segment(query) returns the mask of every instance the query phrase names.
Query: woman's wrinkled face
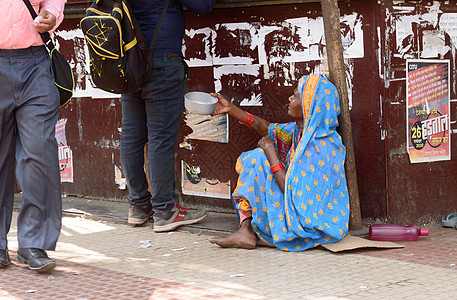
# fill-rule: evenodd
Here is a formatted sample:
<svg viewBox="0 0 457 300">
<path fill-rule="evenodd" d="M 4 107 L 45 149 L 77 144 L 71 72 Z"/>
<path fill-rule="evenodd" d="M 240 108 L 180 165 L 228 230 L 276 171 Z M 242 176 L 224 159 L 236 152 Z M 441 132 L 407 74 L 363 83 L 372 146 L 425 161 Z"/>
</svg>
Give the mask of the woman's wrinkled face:
<svg viewBox="0 0 457 300">
<path fill-rule="evenodd" d="M 292 117 L 297 120 L 302 120 L 303 118 L 302 104 L 300 92 L 297 87 L 294 92 L 294 94 L 289 97 L 289 105 L 288 114 Z"/>
</svg>

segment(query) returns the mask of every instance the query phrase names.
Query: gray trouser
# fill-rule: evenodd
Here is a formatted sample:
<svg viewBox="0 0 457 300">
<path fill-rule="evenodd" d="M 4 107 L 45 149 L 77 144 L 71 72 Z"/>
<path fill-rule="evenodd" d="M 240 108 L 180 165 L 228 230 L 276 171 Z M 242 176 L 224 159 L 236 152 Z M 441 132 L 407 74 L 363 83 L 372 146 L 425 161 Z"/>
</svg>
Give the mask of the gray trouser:
<svg viewBox="0 0 457 300">
<path fill-rule="evenodd" d="M 55 134 L 55 126 L 59 113 L 59 98 L 57 89 L 55 85 L 49 56 L 45 48 L 41 46 L 15 50 L 6 50 L 0 49 L 0 231 L 0 249 L 7 249 L 7 236 L 11 224 L 14 194 L 14 155 L 16 159 L 16 176 L 22 191 L 23 199 L 17 222 L 19 248 L 38 248 L 46 250 L 54 250 L 60 233 L 62 212 L 58 150 Z"/>
</svg>

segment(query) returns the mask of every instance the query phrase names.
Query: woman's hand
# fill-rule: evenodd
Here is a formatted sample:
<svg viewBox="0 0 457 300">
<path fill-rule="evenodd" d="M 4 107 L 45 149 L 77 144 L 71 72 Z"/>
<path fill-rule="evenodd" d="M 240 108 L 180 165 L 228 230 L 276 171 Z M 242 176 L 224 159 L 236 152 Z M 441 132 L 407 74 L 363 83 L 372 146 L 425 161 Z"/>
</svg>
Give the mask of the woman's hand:
<svg viewBox="0 0 457 300">
<path fill-rule="evenodd" d="M 226 113 L 237 120 L 242 123 L 246 122 L 248 116 L 247 112 L 243 110 L 237 106 L 233 104 L 228 100 L 224 97 L 219 94 L 215 93 L 211 93 L 212 97 L 217 97 L 218 100 L 215 111 L 210 115 L 214 116 Z M 247 125 L 251 129 L 263 137 L 263 136 L 268 135 L 268 128 L 270 123 L 263 119 L 255 115 L 253 122 Z"/>
<path fill-rule="evenodd" d="M 230 113 L 230 109 L 233 104 L 231 102 L 221 95 L 216 93 L 211 93 L 211 96 L 216 97 L 218 98 L 218 102 L 215 110 L 213 114 L 210 114 L 213 116 L 226 113 Z"/>
<path fill-rule="evenodd" d="M 271 166 L 273 166 L 281 163 L 277 152 L 276 151 L 275 144 L 268 135 L 262 137 L 258 143 L 258 146 L 262 148 L 263 149 L 268 160 Z M 286 171 L 283 169 L 274 172 L 273 175 L 278 185 L 282 192 L 284 192 L 285 186 L 285 179 Z"/>
<path fill-rule="evenodd" d="M 275 145 L 273 141 L 271 139 L 269 135 L 265 135 L 267 136 L 264 136 L 259 140 L 258 145 L 260 147 L 266 152 L 270 150 L 274 150 L 275 152 Z"/>
</svg>

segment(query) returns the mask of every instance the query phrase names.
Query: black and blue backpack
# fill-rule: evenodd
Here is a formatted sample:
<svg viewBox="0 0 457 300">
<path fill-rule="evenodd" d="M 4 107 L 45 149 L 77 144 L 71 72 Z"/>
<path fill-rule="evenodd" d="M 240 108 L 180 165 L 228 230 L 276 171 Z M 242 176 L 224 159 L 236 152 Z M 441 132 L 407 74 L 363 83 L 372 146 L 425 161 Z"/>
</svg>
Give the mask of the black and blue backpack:
<svg viewBox="0 0 457 300">
<path fill-rule="evenodd" d="M 169 0 L 165 1 L 152 41 L 149 47 L 132 10 L 126 0 L 95 0 L 87 10 L 80 23 L 88 47 L 90 59 L 89 67 L 93 83 L 99 88 L 106 91 L 119 94 L 136 92 L 147 78 L 152 68 L 152 54 L 164 16 L 167 9 Z"/>
</svg>

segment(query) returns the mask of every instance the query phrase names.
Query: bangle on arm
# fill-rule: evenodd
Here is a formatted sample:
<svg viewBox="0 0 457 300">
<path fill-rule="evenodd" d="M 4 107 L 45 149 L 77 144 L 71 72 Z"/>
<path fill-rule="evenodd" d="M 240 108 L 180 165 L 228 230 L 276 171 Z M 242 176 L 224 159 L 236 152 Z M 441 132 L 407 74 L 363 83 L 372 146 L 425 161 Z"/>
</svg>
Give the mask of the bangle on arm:
<svg viewBox="0 0 457 300">
<path fill-rule="evenodd" d="M 252 124 L 254 121 L 254 115 L 253 115 L 248 112 L 246 112 L 247 117 L 245 121 L 243 122 L 239 121 L 240 124 L 248 126 Z"/>
<path fill-rule="evenodd" d="M 272 173 L 274 173 L 282 169 L 286 170 L 285 169 L 285 168 L 283 164 L 281 163 L 274 165 L 270 167 Z"/>
</svg>

